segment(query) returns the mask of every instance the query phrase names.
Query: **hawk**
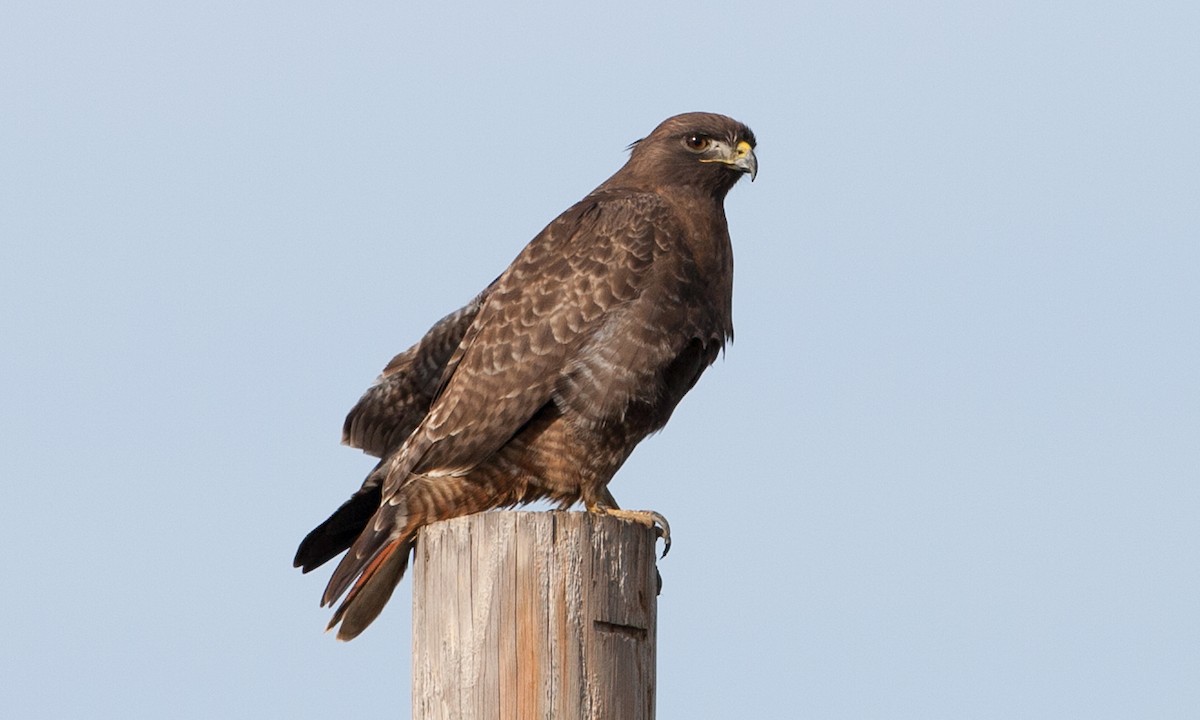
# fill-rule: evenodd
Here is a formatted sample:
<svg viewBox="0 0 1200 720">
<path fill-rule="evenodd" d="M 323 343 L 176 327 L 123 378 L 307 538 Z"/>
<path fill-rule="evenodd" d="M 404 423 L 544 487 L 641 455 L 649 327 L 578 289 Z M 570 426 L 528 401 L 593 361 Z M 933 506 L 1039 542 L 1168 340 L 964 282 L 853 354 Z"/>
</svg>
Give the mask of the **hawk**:
<svg viewBox="0 0 1200 720">
<path fill-rule="evenodd" d="M 580 500 L 588 510 L 664 525 L 657 513 L 621 511 L 606 486 L 640 440 L 663 427 L 677 405 L 733 336 L 731 312 L 733 260 L 723 201 L 743 174 L 756 175 L 755 137 L 746 125 L 718 114 L 690 113 L 669 118 L 632 146 L 628 161 L 619 171 L 541 230 L 501 275 L 469 303 L 437 322 L 418 343 L 393 358 L 345 419 L 342 442 L 381 459 L 355 494 L 301 541 L 293 563 L 306 573 L 347 550 L 323 592 L 323 607 L 346 595 L 329 624 L 343 641 L 356 637 L 377 617 L 403 575 L 419 529 L 438 520 L 545 499 L 566 508 Z"/>
</svg>

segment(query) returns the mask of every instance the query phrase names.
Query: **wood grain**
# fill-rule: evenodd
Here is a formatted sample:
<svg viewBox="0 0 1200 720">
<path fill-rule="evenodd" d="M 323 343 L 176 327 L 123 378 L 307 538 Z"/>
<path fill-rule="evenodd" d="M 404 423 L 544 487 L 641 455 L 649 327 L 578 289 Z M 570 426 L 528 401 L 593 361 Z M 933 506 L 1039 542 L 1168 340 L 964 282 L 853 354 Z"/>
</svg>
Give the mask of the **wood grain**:
<svg viewBox="0 0 1200 720">
<path fill-rule="evenodd" d="M 413 571 L 413 718 L 417 720 L 551 719 L 568 718 L 652 720 L 655 701 L 656 573 L 654 531 L 641 525 L 591 512 L 485 512 L 435 523 L 421 530 Z"/>
</svg>

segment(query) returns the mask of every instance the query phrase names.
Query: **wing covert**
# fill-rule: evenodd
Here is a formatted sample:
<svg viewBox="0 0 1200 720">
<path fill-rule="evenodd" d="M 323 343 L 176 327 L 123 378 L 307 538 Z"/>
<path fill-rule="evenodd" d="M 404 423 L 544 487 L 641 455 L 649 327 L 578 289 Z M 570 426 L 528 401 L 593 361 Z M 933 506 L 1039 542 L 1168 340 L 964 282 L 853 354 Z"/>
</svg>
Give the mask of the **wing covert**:
<svg viewBox="0 0 1200 720">
<path fill-rule="evenodd" d="M 428 414 L 394 459 L 383 495 L 388 498 L 410 472 L 428 475 L 461 475 L 469 472 L 517 433 L 542 407 L 553 400 L 568 373 L 578 367 L 578 356 L 623 315 L 652 285 L 656 257 L 671 245 L 677 228 L 668 208 L 654 195 L 636 193 L 592 195 L 563 214 L 532 241 L 493 286 L 449 364 L 454 367 Z"/>
</svg>

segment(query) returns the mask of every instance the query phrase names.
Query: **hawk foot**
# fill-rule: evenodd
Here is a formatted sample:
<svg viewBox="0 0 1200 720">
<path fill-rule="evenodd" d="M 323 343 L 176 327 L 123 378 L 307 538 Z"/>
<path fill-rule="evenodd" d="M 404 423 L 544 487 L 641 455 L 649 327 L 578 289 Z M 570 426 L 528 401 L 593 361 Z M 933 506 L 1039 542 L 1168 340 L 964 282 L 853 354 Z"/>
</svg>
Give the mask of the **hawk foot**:
<svg viewBox="0 0 1200 720">
<path fill-rule="evenodd" d="M 654 529 L 656 533 L 664 542 L 662 557 L 666 556 L 671 546 L 671 540 L 669 524 L 664 516 L 658 512 L 646 510 L 628 510 L 606 507 L 597 507 L 594 511 L 625 520 L 636 522 L 650 528 Z"/>
</svg>

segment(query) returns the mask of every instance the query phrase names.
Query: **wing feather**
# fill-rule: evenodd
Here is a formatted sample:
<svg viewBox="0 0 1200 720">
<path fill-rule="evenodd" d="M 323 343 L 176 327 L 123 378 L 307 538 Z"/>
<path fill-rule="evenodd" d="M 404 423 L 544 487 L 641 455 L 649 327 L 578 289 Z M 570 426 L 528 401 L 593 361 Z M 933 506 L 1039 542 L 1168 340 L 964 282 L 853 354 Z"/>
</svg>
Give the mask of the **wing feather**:
<svg viewBox="0 0 1200 720">
<path fill-rule="evenodd" d="M 450 361 L 443 391 L 434 400 L 427 415 L 391 461 L 384 490 L 385 501 L 414 473 L 427 476 L 467 474 L 500 448 L 561 390 L 567 374 L 579 370 L 582 353 L 605 345 L 603 340 L 630 323 L 623 318 L 644 294 L 658 284 L 651 280 L 664 271 L 655 261 L 681 232 L 669 209 L 656 195 L 637 193 L 596 193 L 567 211 L 537 236 L 492 286 Z"/>
<path fill-rule="evenodd" d="M 362 450 L 378 458 L 399 447 L 418 425 L 427 412 L 442 383 L 448 363 L 474 320 L 486 294 L 486 290 L 467 305 L 441 319 L 415 344 L 392 359 L 375 382 L 364 394 L 348 414 L 343 425 L 342 443 Z"/>
</svg>

